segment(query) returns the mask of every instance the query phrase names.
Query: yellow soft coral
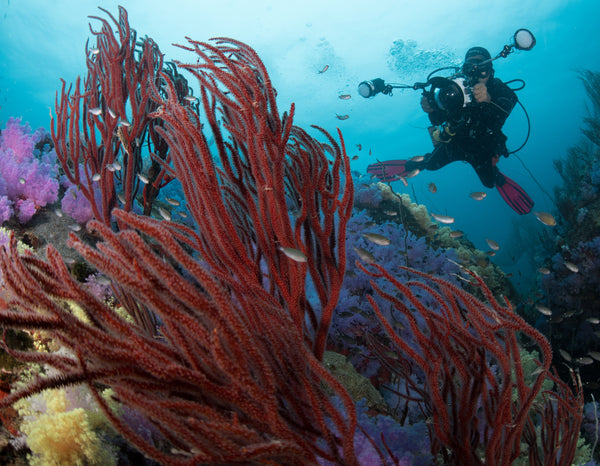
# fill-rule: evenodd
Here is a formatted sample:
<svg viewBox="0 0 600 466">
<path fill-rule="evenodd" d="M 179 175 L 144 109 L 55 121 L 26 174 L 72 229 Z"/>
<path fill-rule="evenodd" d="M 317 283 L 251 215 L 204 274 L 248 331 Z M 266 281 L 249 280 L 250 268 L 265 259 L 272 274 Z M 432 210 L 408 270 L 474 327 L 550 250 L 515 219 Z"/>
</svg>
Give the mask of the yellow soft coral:
<svg viewBox="0 0 600 466">
<path fill-rule="evenodd" d="M 43 394 L 46 404 L 47 413 L 36 416 L 28 416 L 21 426 L 21 431 L 27 435 L 27 444 L 33 454 L 30 459 L 30 465 L 35 466 L 56 466 L 111 465 L 116 464 L 116 458 L 112 451 L 103 444 L 89 421 L 87 412 L 82 408 L 77 408 L 67 411 L 68 404 L 64 390 L 49 390 Z"/>
<path fill-rule="evenodd" d="M 66 301 L 74 316 L 86 323 L 91 323 L 86 313 L 82 307 L 77 303 L 73 301 Z M 128 322 L 129 324 L 133 324 L 136 322 L 133 318 L 123 306 L 114 306 L 109 303 L 105 303 L 110 306 L 117 315 Z"/>
<path fill-rule="evenodd" d="M 19 254 L 23 254 L 25 250 L 33 250 L 31 247 L 19 240 L 17 242 L 17 250 Z M 4 237 L 7 238 L 10 236 L 11 230 L 9 229 L 4 227 L 0 227 L 0 238 Z"/>
</svg>

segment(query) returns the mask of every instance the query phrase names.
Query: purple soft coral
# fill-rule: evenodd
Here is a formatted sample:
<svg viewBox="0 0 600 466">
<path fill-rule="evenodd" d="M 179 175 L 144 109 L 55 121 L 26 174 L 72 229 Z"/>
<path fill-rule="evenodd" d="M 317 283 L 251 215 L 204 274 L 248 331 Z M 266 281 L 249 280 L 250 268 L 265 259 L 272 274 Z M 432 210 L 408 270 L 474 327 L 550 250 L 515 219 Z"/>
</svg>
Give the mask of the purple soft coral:
<svg viewBox="0 0 600 466">
<path fill-rule="evenodd" d="M 380 368 L 378 360 L 372 357 L 366 346 L 365 336 L 368 332 L 373 335 L 382 333 L 381 327 L 372 314 L 366 296 L 373 293 L 371 278 L 357 269 L 356 261 L 372 260 L 392 270 L 397 270 L 397 265 L 408 265 L 444 278 L 457 285 L 461 285 L 455 275 L 459 270 L 456 264 L 458 258 L 455 251 L 451 249 L 434 248 L 427 244 L 426 238 L 419 238 L 405 229 L 403 225 L 388 221 L 377 225 L 365 210 L 354 213 L 348 224 L 347 243 L 347 268 L 346 275 L 332 323 L 332 342 L 336 343 L 335 350 L 351 355 L 351 361 L 362 375 L 371 378 L 375 376 Z M 383 306 L 387 318 L 396 324 L 401 334 L 405 323 L 400 315 L 390 315 L 388 307 Z M 378 245 L 368 240 L 369 234 L 381 235 L 389 240 L 390 244 L 386 246 Z M 390 284 L 381 284 L 383 288 L 392 290 Z"/>
<path fill-rule="evenodd" d="M 32 132 L 28 124 L 21 124 L 21 119 L 10 118 L 0 134 L 0 205 L 0 221 L 5 222 L 15 213 L 20 223 L 27 223 L 38 209 L 56 201 L 58 194 L 56 155 L 54 151 L 46 148 L 41 152 L 35 149 L 35 145 L 41 140 L 44 134 L 43 128 Z"/>
<path fill-rule="evenodd" d="M 61 184 L 66 190 L 61 203 L 61 207 L 64 212 L 78 222 L 83 224 L 93 218 L 92 206 L 79 187 L 73 184 L 63 175 L 61 178 Z M 93 181 L 93 186 L 96 196 L 98 205 L 100 203 L 100 191 L 98 182 Z M 83 171 L 83 166 L 80 164 L 80 171 Z"/>
</svg>

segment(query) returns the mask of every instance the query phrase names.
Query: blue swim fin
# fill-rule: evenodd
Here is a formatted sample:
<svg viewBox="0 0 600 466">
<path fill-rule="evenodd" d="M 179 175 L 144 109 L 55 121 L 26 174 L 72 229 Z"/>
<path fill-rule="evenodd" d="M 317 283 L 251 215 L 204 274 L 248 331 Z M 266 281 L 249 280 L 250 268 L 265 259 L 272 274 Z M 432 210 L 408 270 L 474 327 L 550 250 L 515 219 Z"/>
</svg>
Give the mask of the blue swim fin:
<svg viewBox="0 0 600 466">
<path fill-rule="evenodd" d="M 505 175 L 503 174 L 497 178 L 504 178 L 503 182 L 496 182 L 496 187 L 500 194 L 509 206 L 519 214 L 522 215 L 529 213 L 534 205 L 534 201 L 530 197 L 517 183 Z"/>
</svg>

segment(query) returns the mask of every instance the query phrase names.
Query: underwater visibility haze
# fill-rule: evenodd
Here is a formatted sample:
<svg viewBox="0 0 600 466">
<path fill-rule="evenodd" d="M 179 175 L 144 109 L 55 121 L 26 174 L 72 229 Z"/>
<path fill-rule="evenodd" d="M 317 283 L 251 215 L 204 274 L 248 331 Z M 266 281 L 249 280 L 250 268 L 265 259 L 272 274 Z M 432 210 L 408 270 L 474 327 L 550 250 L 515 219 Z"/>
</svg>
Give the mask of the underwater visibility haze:
<svg viewBox="0 0 600 466">
<path fill-rule="evenodd" d="M 214 5 L 206 1 L 192 7 L 189 3 L 129 2 L 125 5 L 140 35 L 147 34 L 159 43 L 168 60 L 182 58 L 181 51 L 171 45 L 189 36 L 199 40 L 214 37 L 233 37 L 249 44 L 259 52 L 273 78 L 281 108 L 296 103 L 296 122 L 303 126 L 315 124 L 330 130 L 340 127 L 352 155 L 359 155 L 352 168 L 363 173 L 375 157 L 379 160 L 408 158 L 431 151 L 427 117 L 419 108 L 420 92 L 409 90 L 395 91 L 393 98 L 381 95 L 367 101 L 358 96 L 357 87 L 361 81 L 379 77 L 388 82 L 411 84 L 423 80 L 436 68 L 461 63 L 469 46 L 482 45 L 496 56 L 518 28 L 530 28 L 538 42 L 531 52 L 518 52 L 495 62 L 496 76 L 504 80 L 523 79 L 527 86 L 517 93 L 531 120 L 531 133 L 527 145 L 517 154 L 548 193 L 559 180 L 552 162 L 580 138 L 580 121 L 587 115 L 585 96 L 577 71 L 594 68 L 600 46 L 595 37 L 593 21 L 589 21 L 600 7 L 592 1 L 501 1 L 487 6 L 474 1 L 434 2 L 423 8 L 411 2 L 382 1 L 367 9 L 359 2 L 245 2 L 227 1 Z M 61 78 L 69 82 L 82 71 L 83 45 L 89 36 L 87 16 L 95 13 L 97 5 L 87 2 L 59 2 L 50 7 L 40 2 L 3 0 L 0 8 L 2 59 L 0 66 L 0 119 L 21 115 L 33 128 L 48 127 L 50 110 Z M 509 243 L 512 231 L 528 220 L 517 218 L 493 191 L 484 203 L 474 203 L 467 195 L 482 188 L 471 168 L 463 163 L 456 163 L 411 181 L 418 200 L 434 211 L 456 217 L 456 227 L 465 230 L 478 248 L 485 248 L 485 238 L 491 235 L 502 245 Z M 500 169 L 523 186 L 536 202 L 535 210 L 551 211 L 552 203 L 515 157 L 501 160 Z M 524 112 L 516 106 L 505 125 L 509 150 L 514 150 L 526 140 L 528 126 Z M 505 257 L 501 248 L 496 259 L 511 268 L 511 257 Z M 100 5 L 112 12 L 118 3 L 110 2 Z M 427 187 L 432 181 L 439 190 L 434 195 Z M 352 100 L 339 100 L 339 94 L 351 94 Z M 340 121 L 335 116 L 348 114 L 348 120 Z M 357 143 L 365 149 L 359 153 L 354 150 Z M 326 73 L 317 73 L 328 65 Z"/>
<path fill-rule="evenodd" d="M 0 0 L 0 217 L 2 221 L 0 324 L 8 330 L 6 351 L 19 360 L 38 364 L 38 372 L 2 360 L 1 395 L 4 454 L 34 464 L 206 464 L 240 462 L 279 464 L 597 464 L 598 423 L 594 394 L 600 396 L 600 87 L 600 45 L 594 20 L 600 13 L 597 0 L 480 2 L 328 1 L 119 2 Z M 431 73 L 455 80 L 468 50 L 476 45 L 490 51 L 496 76 L 513 88 L 519 101 L 503 125 L 509 156 L 500 158 L 496 166 L 527 193 L 534 207 L 518 214 L 494 188 L 485 188 L 471 165 L 457 161 L 435 171 L 423 170 L 382 182 L 369 174 L 389 160 L 419 160 L 433 149 L 428 116 L 421 108 L 424 84 Z M 379 80 L 392 87 L 365 98 L 358 85 Z M 529 30 L 536 39 L 529 47 L 516 47 L 515 31 Z"/>
</svg>

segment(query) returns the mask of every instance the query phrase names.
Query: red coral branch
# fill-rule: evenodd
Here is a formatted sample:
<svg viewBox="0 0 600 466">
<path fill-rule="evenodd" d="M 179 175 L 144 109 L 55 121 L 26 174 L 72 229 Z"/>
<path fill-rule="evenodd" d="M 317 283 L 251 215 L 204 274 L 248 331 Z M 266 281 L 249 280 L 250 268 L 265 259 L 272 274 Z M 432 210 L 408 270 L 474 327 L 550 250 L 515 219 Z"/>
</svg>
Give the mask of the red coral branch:
<svg viewBox="0 0 600 466">
<path fill-rule="evenodd" d="M 27 388 L 12 393 L 0 402 L 3 407 L 41 390 L 86 381 L 110 420 L 133 445 L 164 464 L 181 463 L 249 461 L 267 459 L 288 464 L 313 463 L 316 455 L 331 460 L 352 462 L 355 421 L 346 421 L 322 390 L 321 383 L 331 386 L 342 398 L 351 419 L 352 403 L 342 387 L 319 363 L 296 330 L 287 313 L 272 300 L 261 300 L 262 293 L 250 285 L 244 286 L 234 295 L 190 256 L 182 264 L 174 259 L 185 253 L 180 245 L 158 221 L 145 219 L 153 228 L 145 231 L 162 244 L 161 254 L 155 253 L 132 229 L 116 233 L 97 221 L 91 224 L 104 239 L 98 250 L 85 245 L 73 235 L 70 240 L 75 249 L 102 272 L 121 282 L 121 287 L 158 316 L 161 322 L 160 338 L 152 338 L 140 327 L 129 324 L 72 278 L 59 255 L 52 247 L 48 248 L 48 267 L 41 271 L 29 253 L 20 259 L 13 239 L 10 250 L 0 253 L 0 263 L 10 295 L 9 306 L 29 311 L 0 316 L 3 325 L 18 328 L 35 328 L 37 320 L 44 318 L 42 328 L 69 351 L 70 356 L 48 353 L 42 362 L 61 370 L 60 375 L 43 379 Z M 145 415 L 171 444 L 176 453 L 166 452 L 139 436 L 106 406 L 98 392 L 101 386 L 112 386 L 118 400 Z M 61 303 L 65 298 L 78 302 L 92 321 L 84 324 Z M 117 210 L 115 214 L 123 225 L 139 224 L 140 218 Z M 37 293 L 21 293 L 21 283 L 36 283 Z M 40 303 L 38 296 L 52 296 Z"/>
<path fill-rule="evenodd" d="M 56 97 L 56 117 L 51 119 L 51 132 L 58 158 L 67 178 L 80 189 L 91 205 L 94 218 L 110 225 L 112 209 L 117 206 L 117 191 L 122 188 L 123 209 L 131 211 L 139 186 L 139 181 L 136 175 L 142 171 L 142 150 L 149 130 L 148 147 L 157 146 L 157 139 L 154 134 L 155 124 L 149 114 L 157 107 L 150 97 L 150 86 L 157 84 L 158 74 L 163 65 L 162 54 L 152 39 L 146 38 L 141 41 L 141 52 L 136 51 L 137 33 L 129 26 L 126 9 L 120 7 L 118 20 L 105 10 L 101 8 L 117 27 L 118 38 L 108 21 L 100 17 L 90 16 L 102 23 L 100 31 L 91 30 L 96 37 L 97 45 L 92 51 L 86 47 L 88 71 L 81 90 L 81 81 L 78 76 L 74 86 L 66 87 L 65 81 Z M 164 175 L 157 174 L 152 180 L 158 188 Z M 94 186 L 97 182 L 100 195 L 96 194 Z M 121 166 L 123 170 L 115 169 L 115 162 Z"/>
<path fill-rule="evenodd" d="M 583 396 L 580 383 L 576 383 L 574 392 L 549 371 L 552 358 L 551 346 L 545 337 L 512 311 L 510 304 L 500 305 L 480 278 L 467 270 L 488 300 L 486 304 L 464 290 L 444 280 L 413 269 L 400 267 L 424 280 L 401 283 L 377 264 L 368 269 L 358 264 L 368 275 L 389 280 L 400 294 L 394 295 L 385 292 L 372 280 L 373 289 L 407 317 L 413 336 L 411 342 L 401 339 L 386 320 L 375 300 L 368 296 L 371 305 L 393 343 L 391 350 L 399 353 L 385 362 L 386 366 L 405 378 L 409 371 L 406 360 L 422 370 L 425 377 L 425 388 L 416 390 L 433 421 L 430 428 L 433 455 L 441 454 L 447 463 L 469 465 L 484 464 L 511 465 L 521 454 L 521 441 L 528 444 L 530 464 L 572 464 L 582 419 Z M 543 359 L 532 384 L 526 384 L 517 336 L 539 346 Z M 557 390 L 541 392 L 543 382 L 549 379 L 556 383 Z M 542 440 L 538 443 L 535 425 L 538 413 L 541 420 Z M 391 349 L 375 345 L 376 352 L 384 359 Z M 428 295 L 433 305 L 424 306 L 423 292 Z M 425 328 L 417 322 L 416 312 L 425 319 Z"/>
<path fill-rule="evenodd" d="M 128 133 L 113 137 L 117 123 L 87 111 L 99 105 L 103 112 L 124 110 L 112 98 L 129 96 L 133 119 L 128 131 L 137 132 L 149 119 L 158 118 L 165 125 L 155 131 L 168 146 L 171 158 L 154 156 L 159 168 L 181 182 L 194 228 L 125 212 L 131 207 L 131 195 L 123 210 L 112 209 L 111 195 L 105 194 L 89 228 L 101 240 L 92 248 L 72 234 L 69 242 L 92 266 L 111 279 L 119 299 L 131 314 L 137 307 L 157 319 L 158 331 L 150 332 L 139 323 L 131 324 L 74 280 L 56 250 L 49 246 L 46 262 L 27 253 L 19 258 L 13 238 L 8 249 L 0 251 L 0 269 L 5 280 L 7 308 L 0 311 L 0 323 L 6 327 L 40 329 L 69 351 L 66 356 L 50 353 L 40 359 L 60 372 L 13 393 L 0 402 L 0 407 L 45 389 L 85 381 L 112 424 L 137 448 L 163 464 L 266 462 L 284 464 L 315 464 L 317 459 L 355 464 L 353 441 L 356 421 L 352 400 L 338 381 L 320 364 L 331 319 L 345 272 L 345 227 L 352 209 L 352 182 L 346 149 L 321 129 L 329 144 L 320 143 L 292 124 L 293 108 L 280 118 L 275 101 L 275 92 L 262 62 L 251 48 L 234 40 L 219 40 L 215 46 L 189 40 L 198 58 L 196 65 L 180 65 L 196 76 L 201 86 L 201 111 L 181 100 L 177 84 L 168 73 L 162 73 L 160 84 L 128 61 L 135 42 L 121 10 L 118 43 L 105 20 L 100 34 L 98 58 L 91 60 L 98 80 L 104 71 L 110 81 L 103 84 L 101 101 L 90 81 L 85 94 L 62 92 L 54 134 L 69 174 L 77 183 L 114 161 L 121 143 L 126 156 L 132 155 Z M 112 386 L 119 401 L 141 413 L 157 427 L 169 449 L 142 438 L 111 411 L 98 390 Z M 323 390 L 328 385 L 340 398 L 345 411 L 343 415 Z M 86 316 L 82 321 L 63 304 L 67 300 L 77 302 Z M 212 130 L 218 158 L 211 152 L 203 124 Z M 158 110 L 147 114 L 149 88 Z M 124 62 L 109 62 L 118 47 Z M 309 300 L 312 285 L 319 302 Z M 84 174 L 77 171 L 79 161 L 84 162 Z M 112 229 L 111 218 L 119 224 L 118 232 Z M 76 128 L 83 116 L 83 134 Z M 148 72 L 158 62 L 146 62 Z M 133 168 L 135 157 L 125 161 Z M 132 180 L 127 170 L 125 184 Z M 102 145 L 94 139 L 101 134 Z"/>
<path fill-rule="evenodd" d="M 286 309 L 298 331 L 304 331 L 317 357 L 322 357 L 332 314 L 338 299 L 345 268 L 345 226 L 351 214 L 353 194 L 349 160 L 342 142 L 341 148 L 323 129 L 330 145 L 320 143 L 292 124 L 294 107 L 280 118 L 275 101 L 275 91 L 260 59 L 250 47 L 230 39 L 217 39 L 217 46 L 188 39 L 191 46 L 183 48 L 196 52 L 198 59 L 194 64 L 177 64 L 197 77 L 200 86 L 204 115 L 213 134 L 218 156 L 217 162 L 202 131 L 201 117 L 177 100 L 172 84 L 167 87 L 168 99 L 162 99 L 156 114 L 166 125 L 159 131 L 172 150 L 173 173 L 182 184 L 191 215 L 199 227 L 198 235 L 188 240 L 215 274 L 223 280 L 233 283 L 257 283 Z M 307 298 L 307 271 L 317 292 L 320 311 Z M 306 262 L 296 262 L 285 255 L 284 247 L 299 250 L 306 258 Z M 175 225 L 173 234 L 188 235 Z"/>
</svg>

